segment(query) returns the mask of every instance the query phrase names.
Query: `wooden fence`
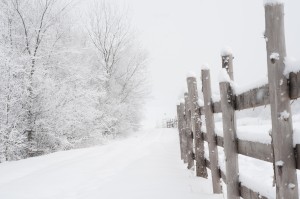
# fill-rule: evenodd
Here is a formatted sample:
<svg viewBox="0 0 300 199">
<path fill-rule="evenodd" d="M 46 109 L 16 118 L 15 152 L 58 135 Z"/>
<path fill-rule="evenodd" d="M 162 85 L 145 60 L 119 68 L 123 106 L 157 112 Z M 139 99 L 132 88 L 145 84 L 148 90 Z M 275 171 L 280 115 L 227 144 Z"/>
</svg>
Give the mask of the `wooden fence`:
<svg viewBox="0 0 300 199">
<path fill-rule="evenodd" d="M 178 120 L 176 119 L 170 119 L 166 121 L 166 128 L 177 128 L 178 126 Z"/>
<path fill-rule="evenodd" d="M 271 3 L 265 5 L 266 37 L 268 76 L 268 84 L 250 90 L 241 94 L 235 95 L 230 79 L 219 82 L 221 100 L 217 102 L 212 101 L 210 73 L 209 69 L 202 69 L 201 80 L 202 78 L 202 88 L 204 99 L 204 106 L 200 107 L 197 103 L 198 99 L 197 82 L 195 77 L 187 77 L 188 93 L 183 94 L 185 101 L 177 106 L 178 124 L 181 153 L 181 157 L 184 162 L 188 164 L 188 168 L 195 166 L 197 176 L 207 178 L 207 167 L 211 169 L 212 183 L 214 193 L 222 193 L 220 181 L 221 177 L 227 186 L 227 198 L 232 199 L 247 198 L 268 198 L 255 191 L 245 186 L 240 183 L 239 177 L 238 154 L 269 162 L 273 164 L 276 187 L 276 198 L 294 199 L 298 199 L 298 185 L 296 169 L 300 169 L 300 158 L 297 157 L 300 152 L 300 145 L 293 146 L 293 133 L 290 103 L 290 99 L 296 99 L 300 97 L 300 72 L 295 73 L 291 71 L 288 78 L 283 74 L 285 66 L 284 61 L 286 54 L 284 28 L 284 4 L 280 3 Z M 272 123 L 272 143 L 266 144 L 243 140 L 238 139 L 237 136 L 235 111 L 257 107 L 270 104 Z M 222 54 L 222 68 L 226 69 L 231 80 L 233 80 L 233 57 L 231 53 L 227 52 Z M 223 137 L 217 136 L 215 130 L 214 113 L 222 113 L 223 127 Z M 224 172 L 219 169 L 217 147 L 223 147 L 225 154 L 225 161 L 226 171 Z M 204 157 L 204 141 L 208 142 L 209 154 L 209 160 Z M 201 115 L 205 116 L 206 132 L 201 132 Z"/>
</svg>

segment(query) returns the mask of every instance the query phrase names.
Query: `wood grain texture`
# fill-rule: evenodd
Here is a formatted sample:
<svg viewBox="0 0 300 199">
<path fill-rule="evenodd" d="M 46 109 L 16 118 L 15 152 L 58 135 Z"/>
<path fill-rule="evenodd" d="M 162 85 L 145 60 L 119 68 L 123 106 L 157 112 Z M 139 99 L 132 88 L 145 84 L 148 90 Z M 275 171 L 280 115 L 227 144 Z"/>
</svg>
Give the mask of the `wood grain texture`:
<svg viewBox="0 0 300 199">
<path fill-rule="evenodd" d="M 239 193 L 239 179 L 238 175 L 239 171 L 238 162 L 237 139 L 236 130 L 236 124 L 234 104 L 233 97 L 233 92 L 231 88 L 230 83 L 226 82 L 221 82 L 220 84 L 221 102 L 223 123 L 224 141 L 224 147 L 225 157 L 227 180 L 227 198 L 235 199 L 239 199 L 240 194 Z"/>
<path fill-rule="evenodd" d="M 244 199 L 268 199 L 267 197 L 263 196 L 259 193 L 254 191 L 243 185 L 240 185 L 240 189 L 241 197 Z"/>
<path fill-rule="evenodd" d="M 191 116 L 191 129 L 193 133 L 194 137 L 194 141 L 195 147 L 194 152 L 195 150 L 196 170 L 196 175 L 201 177 L 206 178 L 208 177 L 207 170 L 205 165 L 204 150 L 204 141 L 201 134 L 201 125 L 202 125 L 199 112 L 197 112 L 198 96 L 197 82 L 195 77 L 188 77 L 187 80 L 189 104 Z"/>
<path fill-rule="evenodd" d="M 181 128 L 182 145 L 183 149 L 182 154 L 183 152 L 183 159 L 184 163 L 187 163 L 188 162 L 188 158 L 187 153 L 188 155 L 187 142 L 186 126 L 185 113 L 185 107 L 184 103 L 180 103 L 180 106 Z"/>
<path fill-rule="evenodd" d="M 219 136 L 216 135 L 215 138 L 217 146 L 224 147 L 224 141 L 223 137 Z M 207 133 L 206 132 L 202 132 L 202 135 L 204 139 L 204 141 L 208 142 Z"/>
<path fill-rule="evenodd" d="M 234 80 L 233 67 L 233 56 L 232 54 L 228 54 L 226 55 L 222 55 L 222 68 L 225 68 L 231 80 Z"/>
<path fill-rule="evenodd" d="M 291 72 L 289 75 L 289 81 L 288 79 L 289 85 L 289 94 L 291 95 L 289 95 L 291 99 L 297 99 L 299 96 L 299 92 L 298 81 L 299 81 L 300 84 L 300 79 L 298 80 L 298 75 L 295 73 Z"/>
<path fill-rule="evenodd" d="M 300 144 L 297 144 L 294 150 L 295 152 L 296 164 L 296 168 L 299 169 L 300 169 Z"/>
<path fill-rule="evenodd" d="M 177 124 L 179 137 L 180 148 L 181 160 L 183 160 L 185 155 L 184 152 L 184 148 L 183 133 L 183 115 L 181 111 L 181 105 L 177 105 L 177 114 L 178 126 Z"/>
<path fill-rule="evenodd" d="M 269 85 L 264 85 L 264 86 L 257 88 L 251 89 L 251 90 L 236 96 L 235 97 L 235 110 L 242 110 L 246 109 L 253 108 L 270 104 L 269 91 Z"/>
<path fill-rule="evenodd" d="M 178 126 L 179 141 L 180 147 L 180 155 L 182 161 L 183 159 L 183 152 L 182 141 L 182 137 L 181 133 L 182 129 L 181 127 L 181 123 L 180 116 L 181 118 L 180 113 L 180 105 L 177 105 L 177 110 Z"/>
<path fill-rule="evenodd" d="M 187 160 L 188 165 L 187 168 L 190 169 L 194 166 L 194 160 L 193 143 L 193 133 L 191 129 L 191 113 L 189 105 L 189 100 L 188 93 L 186 93 L 184 94 L 185 104 L 185 132 L 187 140 Z"/>
<path fill-rule="evenodd" d="M 291 95 L 289 95 L 291 99 L 295 99 L 300 98 L 300 72 L 294 73 L 295 72 L 291 72 L 289 75 L 289 81 L 288 79 L 289 85 L 288 83 L 289 87 L 289 94 Z"/>
<path fill-rule="evenodd" d="M 298 198 L 298 185 L 295 164 L 296 166 L 293 146 L 293 136 L 292 117 L 284 118 L 280 115 L 283 112 L 291 113 L 288 83 L 287 78 L 283 75 L 284 67 L 284 60 L 286 56 L 285 36 L 284 27 L 284 4 L 280 3 L 276 4 L 265 4 L 265 18 L 267 43 L 267 52 L 268 74 L 269 87 L 272 122 L 272 136 L 274 148 L 276 185 L 276 196 L 278 199 L 287 198 Z M 278 59 L 271 59 L 274 53 L 278 54 Z M 277 161 L 282 161 L 284 165 L 276 165 Z"/>
<path fill-rule="evenodd" d="M 249 157 L 265 161 L 273 163 L 273 153 L 272 146 L 271 144 L 267 144 L 256 142 L 248 141 L 237 139 L 237 148 L 238 154 L 244 155 Z M 223 137 L 219 136 L 215 136 L 215 138 L 217 146 L 222 147 L 224 147 L 224 141 Z M 203 133 L 204 140 L 206 141 L 208 140 L 207 133 Z"/>
<path fill-rule="evenodd" d="M 272 163 L 273 163 L 273 154 L 272 145 L 270 144 L 265 144 L 256 142 L 246 141 L 238 139 L 238 153 L 242 155 L 265 161 Z"/>
<path fill-rule="evenodd" d="M 214 102 L 212 105 L 213 113 L 221 113 L 222 112 L 221 103 L 222 102 Z"/>
<path fill-rule="evenodd" d="M 214 119 L 212 102 L 211 83 L 210 74 L 209 70 L 202 70 L 202 87 L 204 102 L 205 123 L 206 123 L 206 132 L 209 149 L 209 156 L 211 168 L 212 181 L 214 194 L 215 193 L 222 193 L 222 189 L 220 179 L 218 161 L 218 153 L 216 137 L 215 130 L 215 123 Z"/>
</svg>

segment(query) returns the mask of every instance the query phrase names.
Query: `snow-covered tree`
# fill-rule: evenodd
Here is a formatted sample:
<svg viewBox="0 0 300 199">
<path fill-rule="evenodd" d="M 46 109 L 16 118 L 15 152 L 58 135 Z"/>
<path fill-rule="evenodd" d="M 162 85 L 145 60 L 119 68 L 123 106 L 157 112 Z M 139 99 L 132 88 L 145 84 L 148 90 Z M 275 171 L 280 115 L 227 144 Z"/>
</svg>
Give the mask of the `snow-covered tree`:
<svg viewBox="0 0 300 199">
<path fill-rule="evenodd" d="M 0 161 L 14 160 L 56 151 L 89 146 L 101 143 L 106 139 L 136 128 L 141 116 L 141 106 L 147 93 L 146 58 L 144 51 L 133 37 L 132 31 L 126 18 L 118 8 L 106 2 L 98 3 L 91 13 L 89 26 L 81 25 L 77 16 L 71 11 L 73 4 L 68 1 L 52 0 L 0 0 L 0 157 Z"/>
<path fill-rule="evenodd" d="M 89 15 L 90 22 L 88 28 L 88 33 L 96 52 L 98 60 L 96 64 L 95 68 L 105 79 L 104 86 L 106 93 L 105 97 L 100 99 L 100 104 L 99 109 L 103 110 L 103 114 L 99 116 L 99 121 L 104 127 L 104 133 L 109 134 L 115 134 L 133 129 L 141 117 L 140 108 L 143 103 L 144 98 L 147 94 L 147 86 L 146 55 L 145 50 L 141 48 L 130 25 L 126 12 L 115 5 L 104 1 L 94 2 L 91 7 L 93 8 Z"/>
</svg>

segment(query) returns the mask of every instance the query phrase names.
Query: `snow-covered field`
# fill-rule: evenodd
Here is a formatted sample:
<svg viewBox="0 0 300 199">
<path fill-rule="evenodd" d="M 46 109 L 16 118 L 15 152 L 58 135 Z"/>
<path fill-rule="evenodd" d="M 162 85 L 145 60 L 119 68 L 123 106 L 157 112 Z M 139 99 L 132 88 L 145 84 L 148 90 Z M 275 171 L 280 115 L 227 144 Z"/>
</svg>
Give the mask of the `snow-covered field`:
<svg viewBox="0 0 300 199">
<path fill-rule="evenodd" d="M 167 198 L 178 199 L 200 199 L 221 199 L 224 195 L 212 195 L 211 180 L 195 177 L 194 171 L 189 171 L 180 159 L 178 129 L 153 129 L 139 132 L 121 140 L 114 141 L 104 146 L 60 152 L 19 161 L 0 164 L 0 199 L 92 199 L 96 198 L 111 199 L 163 199 Z M 271 199 L 275 197 L 276 190 L 273 184 L 273 167 L 270 163 L 239 155 L 240 179 L 242 183 L 251 189 Z M 271 143 L 269 132 L 271 128 L 270 120 L 264 120 L 260 118 L 246 117 L 237 120 L 238 138 L 245 140 L 266 143 Z M 300 142 L 300 117 L 298 113 L 293 116 L 295 133 L 295 144 Z M 225 174 L 224 150 L 219 146 L 219 166 Z M 216 122 L 216 133 L 222 136 L 222 122 Z M 206 156 L 208 159 L 208 147 L 206 142 Z M 300 179 L 300 172 L 297 171 L 298 179 Z"/>
<path fill-rule="evenodd" d="M 166 199 L 170 198 L 175 199 L 222 199 L 223 195 L 212 195 L 211 181 L 195 177 L 193 172 L 186 169 L 179 156 L 178 131 L 175 129 L 157 129 L 144 131 L 129 138 L 122 140 L 113 142 L 107 145 L 85 149 L 67 151 L 19 161 L 0 164 L 0 198 L 3 199 L 113 199 Z"/>
</svg>

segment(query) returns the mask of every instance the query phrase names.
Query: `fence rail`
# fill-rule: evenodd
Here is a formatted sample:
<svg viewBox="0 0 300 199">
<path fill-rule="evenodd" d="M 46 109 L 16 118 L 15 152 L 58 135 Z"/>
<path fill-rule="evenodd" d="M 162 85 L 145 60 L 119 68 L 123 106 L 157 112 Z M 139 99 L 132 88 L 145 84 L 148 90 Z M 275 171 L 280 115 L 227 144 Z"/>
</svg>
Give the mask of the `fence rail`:
<svg viewBox="0 0 300 199">
<path fill-rule="evenodd" d="M 234 89 L 231 83 L 233 80 L 233 55 L 229 52 L 222 53 L 222 68 L 228 73 L 229 79 L 219 83 L 221 100 L 218 102 L 212 102 L 210 72 L 208 68 L 203 68 L 201 76 L 204 101 L 204 106 L 197 106 L 198 96 L 196 77 L 187 77 L 188 92 L 184 96 L 185 102 L 177 106 L 179 137 L 180 137 L 181 157 L 188 164 L 188 168 L 192 168 L 195 160 L 196 164 L 196 175 L 207 178 L 207 172 L 206 167 L 210 168 L 211 172 L 213 189 L 214 193 L 222 193 L 220 181 L 221 177 L 227 186 L 227 198 L 234 199 L 247 198 L 267 198 L 256 191 L 248 188 L 240 183 L 239 177 L 238 154 L 265 161 L 273 164 L 276 187 L 276 198 L 298 198 L 298 183 L 296 173 L 296 169 L 300 169 L 300 145 L 293 146 L 293 133 L 290 100 L 300 98 L 300 72 L 293 72 L 289 73 L 288 78 L 283 74 L 284 68 L 284 59 L 286 55 L 284 32 L 284 5 L 280 3 L 265 4 L 266 35 L 266 40 L 268 65 L 268 83 L 257 88 L 252 89 L 243 93 L 235 94 Z M 258 107 L 270 104 L 271 109 L 272 123 L 272 130 L 271 132 L 272 142 L 268 144 L 238 139 L 237 134 L 235 111 Z M 216 135 L 214 116 L 215 113 L 222 113 L 223 127 L 223 137 Z M 217 146 L 223 147 L 226 159 L 225 163 L 226 171 L 219 170 Z M 209 160 L 204 157 L 204 141 L 208 142 L 209 156 Z M 201 115 L 205 116 L 206 132 L 201 132 Z"/>
</svg>

